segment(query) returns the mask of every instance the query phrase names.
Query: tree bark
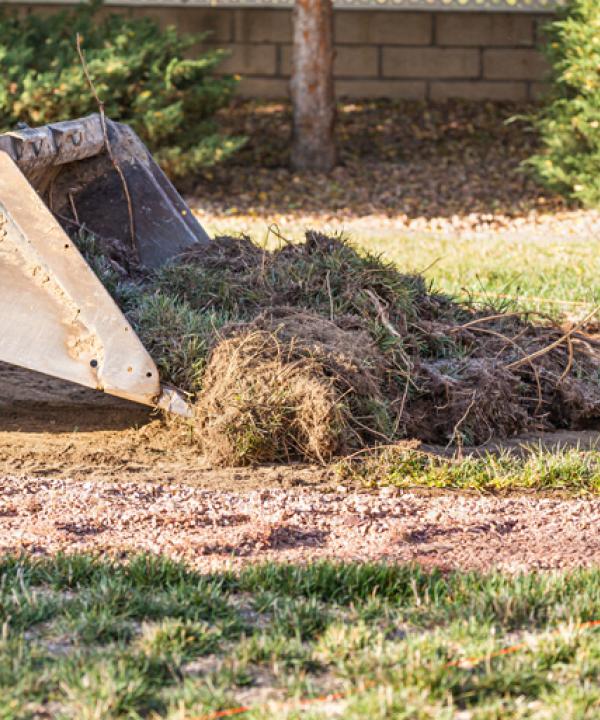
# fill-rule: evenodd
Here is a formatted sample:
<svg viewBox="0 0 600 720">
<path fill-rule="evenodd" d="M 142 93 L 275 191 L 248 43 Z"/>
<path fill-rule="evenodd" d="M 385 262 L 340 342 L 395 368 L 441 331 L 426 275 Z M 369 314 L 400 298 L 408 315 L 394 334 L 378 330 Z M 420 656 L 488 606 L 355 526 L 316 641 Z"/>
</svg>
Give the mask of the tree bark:
<svg viewBox="0 0 600 720">
<path fill-rule="evenodd" d="M 291 94 L 293 106 L 293 136 L 291 162 L 293 169 L 327 172 L 334 167 L 336 160 L 336 151 L 334 138 L 335 106 L 333 75 L 333 10 L 331 0 L 295 0 L 294 11 L 293 63 L 291 85 Z"/>
</svg>

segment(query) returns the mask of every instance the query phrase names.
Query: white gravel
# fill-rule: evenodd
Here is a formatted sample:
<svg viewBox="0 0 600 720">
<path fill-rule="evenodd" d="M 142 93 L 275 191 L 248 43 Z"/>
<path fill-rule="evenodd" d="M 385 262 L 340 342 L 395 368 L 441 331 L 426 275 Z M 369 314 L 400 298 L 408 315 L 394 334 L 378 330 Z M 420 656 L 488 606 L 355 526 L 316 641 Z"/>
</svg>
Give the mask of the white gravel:
<svg viewBox="0 0 600 720">
<path fill-rule="evenodd" d="M 267 560 L 305 562 L 322 558 L 363 561 L 416 562 L 429 567 L 487 570 L 494 568 L 510 571 L 582 567 L 600 564 L 600 499 L 568 499 L 528 496 L 491 497 L 448 493 L 432 495 L 384 490 L 373 495 L 339 490 L 334 493 L 277 489 L 238 493 L 209 490 L 183 485 L 169 486 L 136 482 L 97 483 L 57 479 L 4 477 L 0 479 L 0 552 L 51 554 L 59 551 L 105 553 L 120 555 L 138 552 L 165 553 L 205 571 Z"/>
</svg>

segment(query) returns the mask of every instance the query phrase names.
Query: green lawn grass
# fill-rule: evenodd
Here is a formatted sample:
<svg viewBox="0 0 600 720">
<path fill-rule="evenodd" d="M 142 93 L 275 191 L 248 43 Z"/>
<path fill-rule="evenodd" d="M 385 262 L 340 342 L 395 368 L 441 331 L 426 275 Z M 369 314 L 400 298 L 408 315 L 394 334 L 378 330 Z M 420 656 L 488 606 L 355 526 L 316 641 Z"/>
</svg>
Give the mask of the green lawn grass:
<svg viewBox="0 0 600 720">
<path fill-rule="evenodd" d="M 167 560 L 140 556 L 124 564 L 76 556 L 41 560 L 5 559 L 0 565 L 0 719 L 73 718 L 80 720 L 123 718 L 193 718 L 246 703 L 254 707 L 247 718 L 309 717 L 378 718 L 595 718 L 600 712 L 600 645 L 598 631 L 576 625 L 600 617 L 600 570 L 513 576 L 430 572 L 404 566 L 315 564 L 307 567 L 265 565 L 234 573 L 201 576 Z M 348 694 L 343 700 L 299 708 L 294 700 L 332 692 Z M 518 641 L 525 645 L 518 653 L 497 656 L 493 653 Z M 284 707 L 267 703 L 274 700 L 292 700 Z M 476 656 L 481 662 L 452 664 Z"/>
<path fill-rule="evenodd" d="M 365 487 L 389 486 L 407 489 L 419 487 L 491 492 L 548 491 L 558 491 L 572 495 L 596 495 L 600 493 L 600 453 L 597 449 L 569 448 L 559 448 L 546 449 L 540 445 L 534 444 L 517 449 L 486 451 L 476 455 L 442 457 L 415 449 L 405 448 L 401 445 L 370 450 L 339 461 L 336 467 L 337 475 L 343 483 L 347 481 Z"/>
<path fill-rule="evenodd" d="M 487 294 L 492 305 L 498 304 L 497 294 L 518 297 L 524 307 L 551 312 L 553 304 L 540 303 L 537 299 L 598 304 L 600 300 L 600 240 L 591 238 L 587 241 L 528 236 L 521 238 L 490 236 L 478 238 L 454 239 L 442 236 L 396 236 L 367 236 L 357 238 L 358 243 L 370 249 L 382 252 L 400 265 L 416 271 L 423 271 L 439 290 L 461 297 L 466 297 L 475 292 L 474 299 L 485 302 Z"/>
</svg>

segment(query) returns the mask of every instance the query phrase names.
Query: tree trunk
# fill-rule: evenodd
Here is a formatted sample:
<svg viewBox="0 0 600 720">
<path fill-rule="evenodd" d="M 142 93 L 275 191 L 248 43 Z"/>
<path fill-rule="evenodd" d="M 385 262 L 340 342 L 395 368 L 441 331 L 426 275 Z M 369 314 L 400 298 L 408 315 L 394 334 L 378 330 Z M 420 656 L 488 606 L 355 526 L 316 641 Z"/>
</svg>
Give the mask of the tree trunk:
<svg viewBox="0 0 600 720">
<path fill-rule="evenodd" d="M 291 161 L 293 169 L 328 172 L 335 166 L 336 152 L 334 139 L 335 105 L 333 78 L 333 10 L 331 0 L 295 0 L 294 12 L 293 64 L 291 84 L 294 123 Z"/>
</svg>

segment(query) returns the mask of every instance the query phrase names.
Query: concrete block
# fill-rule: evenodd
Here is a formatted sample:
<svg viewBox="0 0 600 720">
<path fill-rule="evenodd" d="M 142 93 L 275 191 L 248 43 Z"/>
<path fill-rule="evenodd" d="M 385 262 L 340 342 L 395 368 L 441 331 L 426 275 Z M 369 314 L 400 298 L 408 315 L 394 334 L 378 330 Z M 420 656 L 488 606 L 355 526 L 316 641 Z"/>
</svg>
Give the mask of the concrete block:
<svg viewBox="0 0 600 720">
<path fill-rule="evenodd" d="M 0 7 L 5 10 L 12 11 L 18 11 L 19 16 L 22 17 L 26 14 L 33 14 L 43 16 L 48 16 L 62 11 L 73 10 L 72 4 L 44 4 L 16 5 L 0 3 Z M 114 14 L 126 17 L 130 17 L 131 11 L 129 7 L 104 6 L 98 9 L 97 18 L 102 19 L 109 15 Z"/>
<path fill-rule="evenodd" d="M 268 9 L 251 8 L 235 10 L 235 41 L 246 43 L 286 43 L 292 41 L 292 12 L 288 9 Z"/>
<path fill-rule="evenodd" d="M 529 14 L 467 13 L 441 13 L 436 16 L 436 44 L 443 46 L 516 46 L 533 47 L 535 38 L 535 18 Z"/>
<path fill-rule="evenodd" d="M 426 45 L 430 44 L 432 40 L 433 17 L 431 13 L 394 12 L 384 11 L 344 11 L 340 10 L 334 12 L 334 38 L 336 43 L 347 44 L 371 44 Z"/>
<path fill-rule="evenodd" d="M 383 47 L 383 77 L 417 78 L 461 78 L 478 77 L 480 70 L 479 50 L 473 49 L 416 48 L 405 48 Z"/>
<path fill-rule="evenodd" d="M 355 78 L 378 77 L 378 48 L 371 46 L 335 46 L 334 73 L 334 77 L 348 77 Z"/>
<path fill-rule="evenodd" d="M 206 44 L 205 47 L 221 48 L 230 52 L 229 58 L 227 56 L 218 67 L 218 71 L 222 73 L 227 73 L 240 74 L 245 76 L 252 75 L 263 75 L 267 76 L 276 74 L 276 45 L 270 45 L 234 44 L 229 46 L 217 45 L 211 46 Z"/>
<path fill-rule="evenodd" d="M 528 98 L 528 86 L 526 82 L 493 82 L 477 81 L 457 82 L 447 81 L 445 82 L 432 82 L 430 86 L 430 100 L 441 101 L 453 98 L 467 99 L 476 101 L 485 100 L 501 100 L 522 101 Z"/>
<path fill-rule="evenodd" d="M 348 77 L 352 78 L 377 77 L 378 73 L 378 49 L 373 46 L 335 46 L 334 73 L 335 77 Z M 286 45 L 281 48 L 281 63 L 279 71 L 282 75 L 287 76 L 291 75 L 292 59 L 292 45 Z"/>
<path fill-rule="evenodd" d="M 548 69 L 548 65 L 543 55 L 538 50 L 502 49 L 483 50 L 483 74 L 485 79 L 536 80 L 542 80 Z"/>
<path fill-rule="evenodd" d="M 131 9 L 132 18 L 150 17 L 158 22 L 160 26 L 164 28 L 173 24 L 181 32 L 196 34 L 197 33 L 209 33 L 207 40 L 211 42 L 230 42 L 233 38 L 233 23 L 234 11 L 228 9 L 193 7 L 179 7 L 175 6 L 167 7 L 137 6 Z"/>
<path fill-rule="evenodd" d="M 292 63 L 292 45 L 285 45 L 280 48 L 280 62 L 278 70 L 278 74 L 289 77 L 291 73 Z"/>
<path fill-rule="evenodd" d="M 426 81 L 406 81 L 371 79 L 364 79 L 360 80 L 335 80 L 335 90 L 337 98 L 350 98 L 373 99 L 381 98 L 425 100 L 426 96 Z"/>
<path fill-rule="evenodd" d="M 251 98 L 274 99 L 281 99 L 289 97 L 289 81 L 285 79 L 279 78 L 243 77 L 240 82 L 237 88 L 237 94 L 243 97 Z"/>
</svg>

